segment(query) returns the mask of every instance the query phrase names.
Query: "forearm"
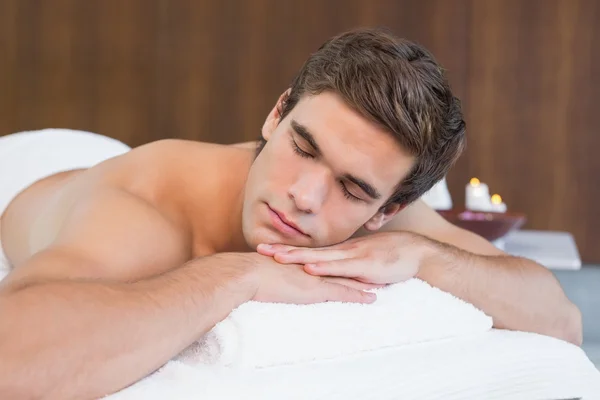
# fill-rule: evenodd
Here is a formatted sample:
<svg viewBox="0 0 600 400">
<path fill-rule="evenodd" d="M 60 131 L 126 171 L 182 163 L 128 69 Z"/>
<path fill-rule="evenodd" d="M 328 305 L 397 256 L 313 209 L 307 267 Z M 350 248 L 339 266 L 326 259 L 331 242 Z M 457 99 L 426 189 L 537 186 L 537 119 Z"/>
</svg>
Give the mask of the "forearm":
<svg viewBox="0 0 600 400">
<path fill-rule="evenodd" d="M 493 318 L 494 326 L 498 328 L 534 332 L 563 339 L 577 344 L 581 343 L 581 316 L 576 307 L 568 300 L 558 282 L 549 270 L 530 260 L 509 256 L 483 256 L 470 253 L 449 245 L 432 242 L 426 245 L 430 248 L 417 276 L 435 286 L 471 303 Z"/>
<path fill-rule="evenodd" d="M 223 319 L 233 309 L 251 296 L 241 269 L 229 268 L 217 258 L 208 257 L 158 277 L 130 284 L 116 284 L 85 282 L 52 282 L 35 284 L 3 295 L 0 299 L 0 314 L 2 318 L 0 328 L 0 398 L 97 398 L 120 389 L 152 372 Z"/>
</svg>

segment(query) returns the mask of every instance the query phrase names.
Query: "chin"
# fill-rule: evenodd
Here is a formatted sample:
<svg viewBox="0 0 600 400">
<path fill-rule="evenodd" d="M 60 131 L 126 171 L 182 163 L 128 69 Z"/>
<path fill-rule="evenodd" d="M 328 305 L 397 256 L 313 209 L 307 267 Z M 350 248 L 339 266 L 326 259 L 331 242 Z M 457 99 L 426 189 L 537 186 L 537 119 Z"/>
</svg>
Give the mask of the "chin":
<svg viewBox="0 0 600 400">
<path fill-rule="evenodd" d="M 249 247 L 255 250 L 259 244 L 273 244 L 278 243 L 278 239 L 276 235 L 268 230 L 263 228 L 258 228 L 254 227 L 256 228 L 245 230 L 244 233 L 244 237 L 246 242 Z"/>
<path fill-rule="evenodd" d="M 246 241 L 251 248 L 255 249 L 260 244 L 279 244 L 302 247 L 312 247 L 311 243 L 303 241 L 301 242 L 292 240 L 281 235 L 274 231 L 264 227 L 259 227 L 249 232 L 245 237 Z"/>
<path fill-rule="evenodd" d="M 260 241 L 260 237 L 255 234 L 255 232 L 248 232 L 244 231 L 243 235 L 247 246 L 253 250 L 256 250 L 258 244 L 263 243 Z"/>
<path fill-rule="evenodd" d="M 267 229 L 258 229 L 255 233 L 251 238 L 251 245 L 254 249 L 259 244 L 263 243 L 264 244 L 279 244 L 294 245 L 294 243 L 290 243 L 289 240 L 282 238 L 274 232 Z"/>
</svg>

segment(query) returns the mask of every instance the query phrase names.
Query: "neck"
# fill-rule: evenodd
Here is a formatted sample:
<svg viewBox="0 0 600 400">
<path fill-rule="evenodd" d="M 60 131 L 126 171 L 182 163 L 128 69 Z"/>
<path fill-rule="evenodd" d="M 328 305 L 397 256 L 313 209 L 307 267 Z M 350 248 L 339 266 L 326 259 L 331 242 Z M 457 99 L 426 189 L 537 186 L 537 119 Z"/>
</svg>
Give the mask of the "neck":
<svg viewBox="0 0 600 400">
<path fill-rule="evenodd" d="M 237 171 L 245 171 L 236 175 L 229 175 L 221 181 L 222 188 L 219 190 L 220 196 L 219 200 L 214 209 L 214 215 L 217 219 L 217 223 L 213 225 L 213 232 L 210 232 L 208 240 L 211 241 L 212 248 L 216 253 L 225 252 L 251 252 L 257 250 L 250 247 L 247 243 L 243 233 L 242 217 L 244 204 L 245 188 L 248 172 L 252 162 L 252 158 L 246 155 L 237 160 L 237 168 L 231 168 Z"/>
<path fill-rule="evenodd" d="M 226 231 L 230 234 L 225 236 L 226 239 L 220 249 L 217 249 L 217 252 L 248 252 L 255 251 L 247 243 L 243 233 L 242 214 L 244 203 L 244 193 L 245 185 L 242 185 L 240 189 L 233 198 L 231 211 L 226 217 L 227 224 L 224 224 Z"/>
</svg>

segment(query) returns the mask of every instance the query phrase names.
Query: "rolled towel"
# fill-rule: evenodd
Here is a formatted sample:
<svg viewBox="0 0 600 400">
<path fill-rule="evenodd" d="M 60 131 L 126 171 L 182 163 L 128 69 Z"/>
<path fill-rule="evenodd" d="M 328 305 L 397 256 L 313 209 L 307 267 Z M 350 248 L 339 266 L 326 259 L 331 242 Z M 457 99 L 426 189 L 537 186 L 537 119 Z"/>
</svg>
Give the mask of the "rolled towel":
<svg viewBox="0 0 600 400">
<path fill-rule="evenodd" d="M 299 305 L 250 301 L 241 305 L 199 340 L 183 351 L 176 359 L 190 365 L 207 364 L 245 368 L 259 368 L 336 358 L 378 349 L 408 345 L 488 332 L 492 327 L 492 319 L 473 306 L 450 294 L 433 287 L 418 278 L 373 290 L 379 297 L 374 304 L 363 304 L 332 302 L 307 305 Z"/>
</svg>

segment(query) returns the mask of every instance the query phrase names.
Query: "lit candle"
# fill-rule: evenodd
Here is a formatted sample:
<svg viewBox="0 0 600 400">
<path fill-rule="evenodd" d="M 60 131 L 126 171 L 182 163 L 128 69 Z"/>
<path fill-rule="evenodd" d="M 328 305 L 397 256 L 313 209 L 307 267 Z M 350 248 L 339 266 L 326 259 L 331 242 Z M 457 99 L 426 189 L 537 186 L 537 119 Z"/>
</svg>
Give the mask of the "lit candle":
<svg viewBox="0 0 600 400">
<path fill-rule="evenodd" d="M 492 205 L 491 211 L 495 212 L 504 213 L 507 211 L 507 207 L 505 203 L 502 202 L 502 199 L 500 195 L 496 194 L 495 194 L 491 196 L 491 207 Z"/>
<path fill-rule="evenodd" d="M 493 208 L 490 199 L 488 186 L 484 183 L 480 182 L 480 180 L 476 178 L 472 178 L 469 183 L 466 187 L 466 209 L 473 211 L 489 211 Z"/>
</svg>

